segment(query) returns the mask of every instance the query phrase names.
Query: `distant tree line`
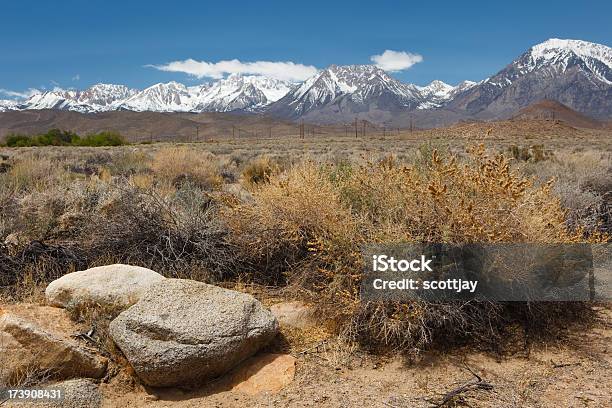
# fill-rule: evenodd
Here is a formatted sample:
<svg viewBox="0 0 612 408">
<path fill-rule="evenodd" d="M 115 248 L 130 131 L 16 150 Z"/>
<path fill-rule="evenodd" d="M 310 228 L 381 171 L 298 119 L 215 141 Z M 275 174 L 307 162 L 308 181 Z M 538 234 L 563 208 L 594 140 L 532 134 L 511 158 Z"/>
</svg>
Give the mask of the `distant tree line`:
<svg viewBox="0 0 612 408">
<path fill-rule="evenodd" d="M 16 134 L 11 134 L 6 137 L 5 146 L 10 147 L 52 146 L 89 146 L 93 147 L 106 146 L 118 146 L 127 144 L 126 140 L 120 133 L 109 131 L 105 131 L 87 135 L 82 137 L 74 132 L 57 129 L 51 129 L 45 133 L 37 135 L 31 136 Z"/>
</svg>

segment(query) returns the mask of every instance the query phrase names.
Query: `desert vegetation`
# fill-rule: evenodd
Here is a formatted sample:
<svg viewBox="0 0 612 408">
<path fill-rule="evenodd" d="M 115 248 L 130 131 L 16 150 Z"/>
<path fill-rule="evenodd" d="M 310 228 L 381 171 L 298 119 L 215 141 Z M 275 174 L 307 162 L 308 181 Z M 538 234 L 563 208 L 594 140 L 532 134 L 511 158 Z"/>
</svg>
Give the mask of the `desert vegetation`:
<svg viewBox="0 0 612 408">
<path fill-rule="evenodd" d="M 88 146 L 92 147 L 101 146 L 118 146 L 126 144 L 126 140 L 119 133 L 115 132 L 105 131 L 96 133 L 92 133 L 82 137 L 74 132 L 57 129 L 52 129 L 42 134 L 32 136 L 19 134 L 10 134 L 5 137 L 5 145 L 9 147 L 55 146 Z"/>
<path fill-rule="evenodd" d="M 610 154 L 605 152 L 543 152 L 543 148 L 488 148 L 478 144 L 458 149 L 430 142 L 400 154 L 378 151 L 353 154 L 327 151 L 325 155 L 239 155 L 216 146 L 202 150 L 201 145 L 158 145 L 98 150 L 56 148 L 11 150 L 2 163 L 0 178 L 0 282 L 5 298 L 16 300 L 36 295 L 36 288 L 68 272 L 113 261 L 147 266 L 165 275 L 225 284 L 246 283 L 283 289 L 284 296 L 306 299 L 323 312 L 330 330 L 366 348 L 393 348 L 416 353 L 443 340 L 481 339 L 494 348 L 508 324 L 546 325 L 549 320 L 587 312 L 580 303 L 561 309 L 551 305 L 509 305 L 475 302 L 466 304 L 384 303 L 362 303 L 359 299 L 362 266 L 360 247 L 367 242 L 602 242 L 610 239 Z M 524 150 L 534 152 L 535 161 L 521 155 Z"/>
<path fill-rule="evenodd" d="M 142 144 L 104 147 L 66 146 L 5 147 L 0 152 L 0 304 L 45 303 L 43 292 L 50 282 L 72 271 L 103 265 L 122 263 L 148 267 L 167 277 L 197 280 L 253 294 L 267 305 L 295 300 L 306 304 L 318 319 L 316 326 L 304 330 L 284 327 L 271 349 L 306 358 L 310 349 L 334 372 L 361 359 L 380 358 L 397 352 L 415 362 L 430 352 L 451 355 L 454 350 L 482 350 L 498 357 L 524 351 L 533 342 L 553 345 L 572 326 L 582 334 L 599 319 L 597 310 L 585 303 L 403 302 L 362 302 L 360 294 L 363 266 L 362 247 L 365 243 L 422 242 L 534 242 L 539 243 L 610 242 L 611 225 L 610 174 L 612 155 L 598 134 L 579 146 L 550 138 L 488 139 L 433 137 L 429 134 L 413 133 L 361 140 L 339 137 L 304 140 L 219 140 L 214 142 L 183 144 Z M 83 303 L 66 309 L 72 321 L 86 329 L 95 327 L 94 345 L 109 361 L 108 375 L 116 382 L 134 387 L 136 376 L 109 333 L 109 324 L 123 309 Z M 32 368 L 13 384 L 31 385 L 47 379 L 52 374 Z M 505 394 L 505 401 L 533 401 L 529 395 Z"/>
</svg>

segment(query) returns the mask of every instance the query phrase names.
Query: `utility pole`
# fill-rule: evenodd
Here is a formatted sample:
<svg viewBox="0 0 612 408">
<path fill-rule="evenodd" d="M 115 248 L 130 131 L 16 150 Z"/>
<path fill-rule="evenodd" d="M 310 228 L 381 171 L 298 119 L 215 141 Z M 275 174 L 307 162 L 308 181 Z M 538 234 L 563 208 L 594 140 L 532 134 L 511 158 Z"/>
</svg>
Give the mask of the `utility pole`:
<svg viewBox="0 0 612 408">
<path fill-rule="evenodd" d="M 355 119 L 355 123 L 354 121 L 355 131 L 355 137 L 357 140 L 358 136 L 358 121 L 356 116 Z"/>
<path fill-rule="evenodd" d="M 365 139 L 366 133 L 366 120 L 362 120 L 362 135 Z"/>
<path fill-rule="evenodd" d="M 235 132 L 236 128 L 235 125 L 232 125 L 232 138 L 235 139 Z"/>
<path fill-rule="evenodd" d="M 304 139 L 305 136 L 304 131 L 304 121 L 302 118 L 300 126 L 300 139 Z"/>
<path fill-rule="evenodd" d="M 199 141 L 199 127 L 198 125 L 194 126 L 196 127 L 196 139 L 194 140 Z"/>
</svg>

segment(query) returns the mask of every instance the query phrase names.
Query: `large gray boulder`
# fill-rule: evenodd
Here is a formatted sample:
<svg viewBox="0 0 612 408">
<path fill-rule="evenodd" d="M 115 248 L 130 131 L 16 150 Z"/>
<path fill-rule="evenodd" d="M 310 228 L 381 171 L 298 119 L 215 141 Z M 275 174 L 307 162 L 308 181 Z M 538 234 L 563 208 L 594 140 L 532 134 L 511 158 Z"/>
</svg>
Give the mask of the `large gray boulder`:
<svg viewBox="0 0 612 408">
<path fill-rule="evenodd" d="M 250 295 L 190 280 L 168 279 L 151 287 L 136 303 L 110 323 L 110 334 L 144 383 L 151 386 L 170 386 L 200 383 L 225 373 L 267 344 L 278 332 L 278 323 L 272 314 L 258 301 Z"/>
<path fill-rule="evenodd" d="M 45 292 L 47 302 L 51 305 L 61 307 L 77 307 L 81 305 L 95 305 L 125 308 L 136 302 L 145 291 L 152 285 L 165 279 L 162 275 L 149 269 L 141 267 L 121 264 L 116 264 L 92 268 L 85 270 L 67 274 L 49 284 Z"/>
</svg>

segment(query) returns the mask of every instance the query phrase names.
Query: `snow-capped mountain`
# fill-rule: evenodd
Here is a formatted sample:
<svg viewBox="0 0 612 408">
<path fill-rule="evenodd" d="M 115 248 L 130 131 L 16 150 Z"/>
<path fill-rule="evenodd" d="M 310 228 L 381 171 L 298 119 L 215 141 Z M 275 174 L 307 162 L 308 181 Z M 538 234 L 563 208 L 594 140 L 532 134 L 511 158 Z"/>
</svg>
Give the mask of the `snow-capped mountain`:
<svg viewBox="0 0 612 408">
<path fill-rule="evenodd" d="M 289 82 L 258 76 L 248 76 L 232 75 L 216 82 L 189 87 L 177 82 L 159 83 L 140 91 L 120 85 L 106 84 L 97 84 L 85 90 L 66 90 L 57 88 L 53 90 L 37 92 L 22 102 L 0 102 L 0 110 L 17 109 L 48 109 L 71 110 L 85 113 L 118 110 L 169 112 L 200 112 L 209 111 L 226 112 L 239 110 L 250 111 L 258 111 L 285 95 L 293 85 Z"/>
<path fill-rule="evenodd" d="M 77 92 L 75 98 L 78 103 L 91 106 L 97 110 L 101 110 L 105 107 L 111 108 L 116 106 L 119 101 L 122 101 L 136 94 L 138 91 L 134 89 L 131 89 L 123 85 L 108 84 L 98 83 L 85 90 Z"/>
<path fill-rule="evenodd" d="M 574 65 L 578 65 L 586 72 L 592 75 L 593 79 L 607 84 L 612 86 L 612 48 L 599 44 L 576 40 L 551 39 L 533 47 L 517 60 L 517 68 L 521 74 L 523 74 L 547 67 L 558 72 L 563 72 L 569 69 Z"/>
<path fill-rule="evenodd" d="M 296 118 L 319 109 L 324 109 L 349 114 L 366 109 L 371 105 L 388 110 L 415 109 L 421 101 L 421 96 L 416 86 L 403 83 L 391 77 L 384 70 L 372 65 L 357 65 L 341 66 L 333 65 L 321 71 L 291 91 L 282 98 L 270 106 L 269 112 L 291 118 Z"/>
<path fill-rule="evenodd" d="M 456 86 L 450 85 L 438 80 L 434 80 L 429 85 L 422 87 L 417 87 L 421 95 L 423 102 L 416 109 L 428 109 L 441 107 L 460 93 L 469 89 L 476 85 L 476 82 L 468 81 L 464 81 Z"/>
<path fill-rule="evenodd" d="M 117 102 L 134 95 L 137 91 L 126 87 L 122 85 L 104 84 L 96 84 L 89 88 L 81 91 L 77 90 L 66 90 L 58 88 L 50 91 L 42 91 L 31 96 L 18 106 L 23 109 L 53 109 L 70 110 L 82 112 L 94 112 L 114 109 Z"/>
<path fill-rule="evenodd" d="M 278 100 L 288 93 L 292 86 L 292 84 L 288 82 L 260 76 L 243 76 L 234 74 L 225 79 L 220 80 L 198 91 L 195 97 L 196 103 L 191 110 L 198 111 L 210 111 L 225 112 L 238 110 L 251 111 L 257 111 Z"/>
<path fill-rule="evenodd" d="M 551 99 L 556 100 L 578 111 L 597 117 L 610 117 L 612 113 L 612 48 L 603 45 L 577 40 L 550 39 L 531 48 L 498 73 L 459 95 L 449 103 L 449 108 L 466 110 L 469 114 L 486 118 L 503 117 L 542 99 Z"/>
<path fill-rule="evenodd" d="M 44 91 L 40 93 L 37 93 L 29 97 L 23 104 L 23 109 L 55 109 L 74 110 L 83 111 L 79 109 L 75 100 L 76 92 L 57 88 L 51 91 Z"/>
<path fill-rule="evenodd" d="M 0 100 L 0 112 L 6 112 L 4 111 L 14 110 L 18 108 L 18 102 L 14 100 Z"/>
<path fill-rule="evenodd" d="M 0 101 L 0 111 L 27 109 L 56 109 L 77 111 L 86 113 L 114 110 L 173 112 L 229 112 L 233 111 L 264 112 L 281 118 L 292 119 L 302 118 L 311 122 L 346 123 L 357 117 L 377 123 L 393 123 L 401 125 L 412 122 L 415 117 L 428 117 L 429 123 L 439 123 L 468 118 L 489 119 L 509 117 L 522 108 L 544 99 L 555 100 L 587 115 L 605 119 L 612 117 L 612 49 L 608 46 L 577 40 L 551 39 L 534 46 L 496 74 L 478 83 L 466 81 L 454 86 L 436 80 L 423 87 L 400 82 L 378 67 L 371 65 L 330 66 L 300 84 L 296 84 L 260 76 L 231 75 L 218 81 L 189 87 L 177 82 L 159 83 L 142 90 L 131 89 L 122 85 L 98 84 L 84 90 L 70 90 L 58 89 L 38 92 L 23 101 Z"/>
<path fill-rule="evenodd" d="M 172 112 L 187 112 L 192 110 L 193 102 L 194 90 L 188 88 L 184 85 L 180 83 L 172 81 L 167 83 L 159 83 L 135 93 L 126 99 L 117 103 L 116 108 L 124 110 L 141 111 Z"/>
</svg>

